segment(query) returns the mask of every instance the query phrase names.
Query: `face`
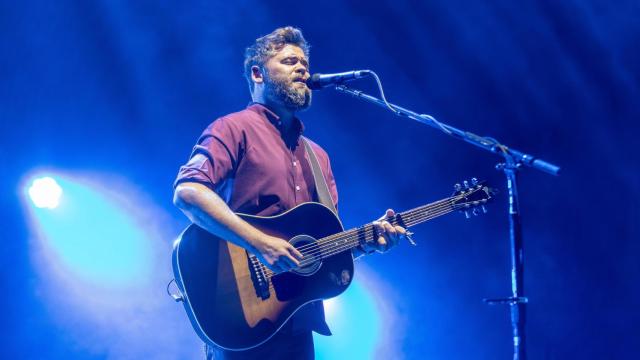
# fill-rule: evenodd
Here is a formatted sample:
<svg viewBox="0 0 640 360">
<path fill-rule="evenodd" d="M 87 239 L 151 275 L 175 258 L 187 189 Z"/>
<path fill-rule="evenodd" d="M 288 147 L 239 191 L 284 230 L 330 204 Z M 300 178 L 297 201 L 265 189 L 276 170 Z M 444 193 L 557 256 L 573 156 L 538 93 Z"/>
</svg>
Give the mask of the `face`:
<svg viewBox="0 0 640 360">
<path fill-rule="evenodd" d="M 265 91 L 265 95 L 270 100 L 281 104 L 292 111 L 299 111 L 308 108 L 311 104 L 311 91 L 306 85 L 306 81 L 310 75 L 308 70 L 309 66 L 308 61 L 302 49 L 296 45 L 287 44 L 275 55 L 268 60 L 264 65 L 265 71 L 264 77 Z"/>
</svg>

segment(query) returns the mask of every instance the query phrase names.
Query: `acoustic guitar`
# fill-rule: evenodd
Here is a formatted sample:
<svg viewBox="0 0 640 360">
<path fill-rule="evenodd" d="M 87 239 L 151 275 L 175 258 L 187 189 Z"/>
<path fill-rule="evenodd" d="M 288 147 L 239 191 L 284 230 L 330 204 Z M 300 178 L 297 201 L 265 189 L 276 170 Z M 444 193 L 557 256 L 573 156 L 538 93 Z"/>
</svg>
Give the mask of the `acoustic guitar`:
<svg viewBox="0 0 640 360">
<path fill-rule="evenodd" d="M 273 336 L 298 309 L 312 301 L 332 298 L 344 292 L 352 282 L 354 269 L 351 248 L 376 241 L 378 235 L 372 223 L 345 231 L 338 217 L 328 208 L 318 203 L 303 203 L 277 216 L 265 217 L 237 214 L 253 226 L 270 235 L 286 239 L 304 255 L 298 267 L 283 273 L 274 273 L 258 260 L 256 256 L 245 249 L 212 234 L 194 224 L 186 228 L 175 243 L 172 258 L 175 281 L 181 293 L 179 297 L 197 334 L 206 343 L 230 350 L 246 350 L 260 345 Z M 465 183 L 464 187 L 457 185 L 457 191 L 450 197 L 386 218 L 389 223 L 407 228 L 457 210 L 477 214 L 492 197 L 494 190 L 472 178 L 472 184 Z"/>
</svg>

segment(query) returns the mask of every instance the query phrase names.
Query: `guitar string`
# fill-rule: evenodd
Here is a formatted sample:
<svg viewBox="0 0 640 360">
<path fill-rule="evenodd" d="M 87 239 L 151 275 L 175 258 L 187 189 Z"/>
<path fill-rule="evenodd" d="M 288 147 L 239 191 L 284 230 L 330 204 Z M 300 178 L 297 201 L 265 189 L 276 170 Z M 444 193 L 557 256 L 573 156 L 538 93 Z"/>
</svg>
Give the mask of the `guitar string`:
<svg viewBox="0 0 640 360">
<path fill-rule="evenodd" d="M 378 230 L 370 223 L 359 228 L 353 229 L 340 234 L 340 236 L 331 236 L 317 240 L 315 246 L 308 246 L 305 248 L 298 248 L 298 250 L 302 252 L 304 256 L 314 256 L 327 249 L 342 245 L 330 240 L 339 240 L 344 243 L 349 243 L 355 239 L 359 239 L 364 235 L 366 239 L 371 235 L 373 237 Z M 450 204 L 442 204 L 425 213 L 427 214 L 439 211 L 444 207 L 448 209 Z M 393 223 L 397 223 L 399 219 L 389 219 Z M 411 217 L 406 221 L 410 222 L 414 220 L 414 217 Z"/>
<path fill-rule="evenodd" d="M 357 243 L 354 241 L 364 234 L 365 237 L 374 236 L 375 232 L 373 228 L 371 227 L 359 233 L 354 236 L 350 236 L 343 244 L 332 249 L 328 252 L 324 253 L 322 257 L 324 258 L 346 250 L 353 247 Z M 443 209 L 440 207 L 439 211 L 422 214 L 414 216 L 409 220 L 405 221 L 406 226 L 411 226 L 422 221 L 430 219 L 452 211 L 451 209 Z M 252 263 L 254 270 L 258 271 L 258 267 L 263 273 L 267 279 L 267 280 L 280 273 L 275 273 L 265 265 L 262 263 L 253 255 Z M 305 260 L 302 261 L 299 266 L 302 267 L 306 266 L 316 261 L 315 259 L 309 258 L 305 264 Z M 309 256 L 312 254 L 308 254 L 305 256 Z"/>
<path fill-rule="evenodd" d="M 360 227 L 320 239 L 312 244 L 299 247 L 296 249 L 304 254 L 306 252 L 312 255 L 312 251 L 329 247 L 335 246 L 335 240 L 340 240 L 344 241 L 354 236 L 359 237 L 361 232 L 367 232 L 373 228 L 374 231 L 377 231 L 372 223 L 370 223 Z M 412 221 L 416 217 L 424 213 L 429 213 L 440 210 L 443 206 L 448 207 L 452 205 L 444 203 L 432 208 L 427 211 L 423 211 L 417 214 L 410 214 L 406 215 L 409 212 L 405 212 L 405 215 L 399 217 L 397 215 L 389 218 L 385 219 L 394 225 L 399 224 L 401 219 L 408 227 L 407 223 Z"/>
<path fill-rule="evenodd" d="M 359 239 L 364 235 L 365 238 L 374 237 L 377 231 L 372 225 L 368 225 L 362 232 L 356 232 L 355 234 L 348 236 L 343 239 L 343 243 L 338 245 L 332 244 L 328 244 L 305 254 L 305 256 L 309 256 L 311 257 L 306 264 L 304 258 L 301 262 L 300 266 L 305 266 L 318 260 L 312 258 L 322 253 L 322 257 L 325 257 L 324 251 L 329 249 L 330 253 L 333 249 L 342 249 L 339 251 L 343 251 L 344 249 L 353 247 L 360 243 Z M 437 212 L 433 212 L 430 214 L 425 214 L 427 219 L 444 214 L 450 211 L 449 209 L 442 209 Z"/>
<path fill-rule="evenodd" d="M 312 256 L 306 263 L 304 259 L 300 262 L 299 267 L 303 267 L 316 262 L 315 256 L 321 254 L 321 260 L 357 246 L 360 243 L 359 238 L 375 237 L 376 229 L 372 223 L 356 228 L 322 238 L 315 242 L 298 248 L 305 256 Z M 454 196 L 415 208 L 404 212 L 385 219 L 392 224 L 400 224 L 400 219 L 404 226 L 408 228 L 424 221 L 429 220 L 455 210 L 455 201 L 464 198 L 470 193 Z M 262 273 L 264 280 L 268 282 L 268 287 L 269 291 L 275 288 L 271 279 L 275 276 L 281 274 L 274 272 L 265 265 L 254 255 L 251 255 L 249 260 L 254 271 Z M 336 246 L 335 242 L 331 241 L 342 238 L 342 243 Z M 241 277 L 252 276 L 246 275 Z M 325 252 L 328 248 L 329 252 Z"/>
<path fill-rule="evenodd" d="M 373 237 L 376 232 L 372 225 L 368 224 L 361 228 L 351 230 L 359 230 L 354 232 L 350 231 L 351 233 L 343 239 L 344 243 L 336 247 L 340 252 L 346 250 L 347 248 L 354 247 L 355 243 L 354 241 L 363 236 L 365 237 Z M 404 222 L 407 227 L 414 225 L 425 220 L 439 216 L 448 212 L 453 211 L 449 206 L 439 206 L 438 208 L 430 209 L 433 210 L 422 214 L 416 214 Z M 331 243 L 319 248 L 320 251 L 311 251 L 303 255 L 306 256 L 314 256 L 331 247 L 335 247 L 335 243 Z M 313 259 L 309 260 L 307 264 L 306 264 L 304 258 L 299 266 L 303 267 L 318 260 Z M 265 269 L 269 272 L 275 274 L 265 265 L 260 262 L 263 272 Z"/>
<path fill-rule="evenodd" d="M 360 237 L 360 233 L 355 236 L 351 236 L 348 242 L 334 248 L 323 254 L 322 258 L 325 258 L 347 250 L 356 246 L 354 240 Z M 420 221 L 429 220 L 452 211 L 451 209 L 444 209 L 434 213 L 429 214 L 425 214 L 424 219 L 420 219 Z M 262 269 L 266 276 L 267 280 L 276 275 L 281 273 L 275 273 L 272 271 L 265 265 L 260 262 L 259 265 Z M 303 267 L 319 260 L 314 259 L 310 259 L 305 264 L 305 260 L 302 261 L 299 266 Z M 373 236 L 374 234 L 373 229 L 369 230 L 365 230 L 365 236 Z M 413 221 L 419 220 L 420 217 L 416 217 Z"/>
<path fill-rule="evenodd" d="M 402 216 L 401 219 L 410 218 L 413 216 L 418 215 L 417 212 L 424 212 L 425 208 L 432 207 L 434 208 L 426 211 L 430 211 L 435 209 L 442 205 L 442 203 L 452 201 L 455 198 L 451 198 L 443 199 L 430 204 L 425 205 L 403 212 L 409 216 Z M 297 249 L 300 251 L 305 250 L 310 247 L 319 242 L 330 241 L 344 235 L 346 233 L 353 231 L 359 231 L 362 227 L 370 225 L 370 223 L 358 228 L 348 230 L 343 233 L 334 234 L 322 239 L 318 240 L 318 241 L 308 245 L 304 245 Z M 382 219 L 388 221 L 390 220 L 397 221 L 396 216 L 389 218 Z"/>
<path fill-rule="evenodd" d="M 265 276 L 265 281 L 269 282 L 268 290 L 274 289 L 273 283 L 270 279 L 274 276 L 282 273 L 274 273 L 258 260 L 254 257 L 257 262 L 262 269 Z M 329 257 L 344 251 L 352 247 L 350 246 L 341 246 L 341 247 L 334 249 L 323 256 L 325 257 Z M 432 216 L 425 216 L 423 220 L 428 220 L 455 210 L 446 210 L 444 211 L 440 211 L 437 213 L 429 214 Z M 413 221 L 419 221 L 417 218 Z"/>
<path fill-rule="evenodd" d="M 398 220 L 403 220 L 405 224 L 416 216 L 418 216 L 422 213 L 438 210 L 442 205 L 448 205 L 454 199 L 444 199 L 429 205 L 410 210 L 403 213 L 404 215 L 400 216 L 396 215 L 392 217 L 384 219 L 395 225 L 400 223 Z M 370 223 L 363 226 L 340 233 L 328 236 L 310 244 L 304 245 L 296 249 L 301 252 L 319 247 L 326 243 L 330 243 L 334 240 L 339 239 L 342 237 L 350 235 L 354 233 L 358 233 L 373 225 Z M 425 210 L 430 207 L 431 209 Z"/>
<path fill-rule="evenodd" d="M 375 236 L 376 230 L 371 223 L 358 228 L 352 229 L 342 233 L 332 235 L 319 240 L 310 246 L 306 246 L 298 248 L 299 252 L 302 248 L 304 256 L 314 256 L 332 247 L 334 248 L 328 253 L 324 253 L 322 257 L 324 258 L 343 251 L 358 245 L 353 241 L 363 236 L 366 238 Z M 396 215 L 387 219 L 391 224 L 398 223 L 400 219 L 407 227 L 412 226 L 418 223 L 441 215 L 447 212 L 454 211 L 456 198 L 462 198 L 470 194 L 461 194 L 429 204 L 406 211 L 400 217 Z M 259 268 L 268 279 L 278 274 L 272 271 L 262 263 L 254 256 Z M 303 260 L 299 265 L 301 267 L 306 266 L 316 261 L 314 257 L 307 261 Z M 342 237 L 342 244 L 336 246 L 335 242 L 329 241 Z M 443 207 L 450 208 L 443 212 L 440 211 Z M 252 260 L 254 270 L 258 270 Z M 305 255 L 304 250 L 309 250 Z"/>
<path fill-rule="evenodd" d="M 370 238 L 375 238 L 376 234 L 379 234 L 379 230 L 372 224 L 368 224 L 354 232 L 349 233 L 335 240 L 322 243 L 317 246 L 302 252 L 304 256 L 313 257 L 327 250 L 335 247 L 339 247 L 343 244 L 350 244 L 355 242 L 360 243 L 360 240 L 364 238 L 364 242 L 365 241 Z M 435 213 L 436 211 L 431 212 Z M 393 221 L 392 223 L 397 222 Z M 304 262 L 304 258 L 302 261 Z"/>
<path fill-rule="evenodd" d="M 444 205 L 455 205 L 454 203 L 459 200 L 472 194 L 473 192 L 456 195 L 448 198 L 447 198 L 425 205 L 408 210 L 402 213 L 402 216 L 398 217 L 398 214 L 392 217 L 384 219 L 394 224 L 398 224 L 398 218 L 402 219 L 406 223 L 411 219 L 424 213 L 428 213 L 430 211 L 434 211 Z M 368 224 L 361 227 L 353 229 L 326 237 L 310 244 L 304 245 L 296 249 L 302 252 L 302 251 L 319 246 L 323 243 L 329 242 L 332 240 L 340 238 L 350 232 L 356 232 L 360 231 L 367 226 L 371 226 L 373 224 Z M 478 188 L 474 192 L 479 191 L 483 188 Z"/>
</svg>

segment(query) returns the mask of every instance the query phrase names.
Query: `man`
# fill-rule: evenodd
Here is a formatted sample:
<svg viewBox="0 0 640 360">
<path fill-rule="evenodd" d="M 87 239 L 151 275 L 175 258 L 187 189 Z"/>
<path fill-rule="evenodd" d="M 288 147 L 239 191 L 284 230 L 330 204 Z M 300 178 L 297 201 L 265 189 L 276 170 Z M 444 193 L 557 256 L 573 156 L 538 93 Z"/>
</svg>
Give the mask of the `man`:
<svg viewBox="0 0 640 360">
<path fill-rule="evenodd" d="M 297 112 L 307 109 L 311 103 L 311 91 L 305 83 L 309 76 L 309 48 L 300 30 L 292 27 L 284 27 L 258 39 L 246 51 L 244 67 L 253 102 L 245 110 L 219 118 L 206 129 L 198 141 L 187 164 L 181 167 L 175 185 L 174 203 L 196 224 L 208 231 L 248 250 L 270 269 L 276 272 L 284 272 L 298 266 L 303 255 L 285 240 L 267 235 L 239 218 L 234 212 L 265 216 L 279 214 L 301 203 L 318 200 L 313 174 L 301 135 L 304 129 L 302 122 L 296 116 Z M 275 336 L 262 345 L 248 351 L 236 352 L 213 348 L 208 349 L 208 358 L 224 359 L 247 358 L 274 358 L 313 359 L 313 342 L 311 330 L 329 336 L 321 301 L 304 306 Z M 355 250 L 354 258 L 363 252 L 388 251 L 406 231 L 381 220 L 377 225 L 380 236 L 375 247 Z M 334 204 L 337 209 L 338 195 L 328 156 L 320 146 L 308 141 L 317 158 Z M 387 210 L 386 216 L 394 215 L 393 210 Z"/>
</svg>

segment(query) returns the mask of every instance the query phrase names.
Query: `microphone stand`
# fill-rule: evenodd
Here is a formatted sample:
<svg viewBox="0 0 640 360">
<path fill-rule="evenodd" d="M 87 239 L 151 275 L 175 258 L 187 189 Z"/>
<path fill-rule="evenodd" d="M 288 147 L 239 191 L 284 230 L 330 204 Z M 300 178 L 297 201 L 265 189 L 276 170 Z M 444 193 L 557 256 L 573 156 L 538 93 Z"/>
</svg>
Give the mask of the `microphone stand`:
<svg viewBox="0 0 640 360">
<path fill-rule="evenodd" d="M 446 134 L 474 145 L 483 149 L 502 156 L 504 160 L 496 165 L 496 169 L 501 170 L 507 178 L 510 229 L 511 285 L 512 294 L 508 297 L 482 300 L 489 305 L 506 304 L 510 306 L 513 346 L 513 360 L 526 360 L 525 322 L 526 318 L 526 311 L 525 306 L 528 300 L 524 295 L 523 272 L 523 246 L 517 185 L 517 178 L 518 170 L 524 165 L 552 175 L 559 175 L 560 167 L 530 155 L 506 146 L 491 137 L 485 137 L 444 124 L 429 115 L 419 114 L 349 87 L 339 83 L 335 88 L 339 92 L 348 94 L 365 101 L 387 108 L 399 116 L 409 118 L 440 130 Z"/>
</svg>

